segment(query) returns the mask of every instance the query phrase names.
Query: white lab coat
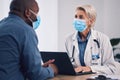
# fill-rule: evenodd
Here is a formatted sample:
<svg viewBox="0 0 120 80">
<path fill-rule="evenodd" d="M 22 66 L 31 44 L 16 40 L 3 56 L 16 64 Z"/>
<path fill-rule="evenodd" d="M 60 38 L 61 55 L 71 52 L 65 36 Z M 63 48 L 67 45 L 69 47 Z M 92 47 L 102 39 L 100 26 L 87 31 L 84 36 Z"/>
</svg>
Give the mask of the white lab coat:
<svg viewBox="0 0 120 80">
<path fill-rule="evenodd" d="M 88 42 L 86 46 L 84 57 L 85 64 L 86 66 L 90 66 L 93 72 L 95 72 L 105 74 L 117 74 L 120 72 L 117 72 L 117 67 L 116 69 L 117 65 L 114 63 L 116 63 L 113 56 L 113 52 L 111 44 L 109 38 L 104 34 L 95 30 L 91 29 L 91 34 L 89 38 Z M 67 52 L 70 58 L 71 56 L 72 58 L 73 46 L 75 46 L 74 54 L 73 57 L 75 60 L 73 64 L 76 66 L 80 66 L 81 64 L 80 65 L 79 55 L 79 51 L 77 37 L 77 32 L 78 34 L 77 30 L 76 32 L 72 34 L 69 36 L 68 37 L 66 40 L 65 45 Z M 93 65 L 92 55 L 94 53 L 98 53 L 99 55 L 99 59 L 93 61 L 97 63 L 96 66 L 94 63 Z M 98 44 L 97 46 L 96 42 L 94 42 L 94 39 L 98 41 L 100 46 L 100 48 L 98 48 Z"/>
</svg>

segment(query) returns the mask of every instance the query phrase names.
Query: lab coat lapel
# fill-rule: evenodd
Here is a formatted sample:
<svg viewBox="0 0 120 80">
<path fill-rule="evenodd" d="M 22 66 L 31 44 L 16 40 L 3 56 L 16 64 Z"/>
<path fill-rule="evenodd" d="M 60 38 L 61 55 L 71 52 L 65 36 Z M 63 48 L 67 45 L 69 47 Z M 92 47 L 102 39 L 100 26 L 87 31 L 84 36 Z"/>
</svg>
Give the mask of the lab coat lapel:
<svg viewBox="0 0 120 80">
<path fill-rule="evenodd" d="M 76 66 L 79 66 L 80 65 L 79 56 L 79 51 L 77 38 L 78 31 L 76 31 L 72 39 L 73 39 L 73 45 L 75 46 L 75 50 L 74 54 L 75 58 L 74 56 L 75 59 L 75 63 L 79 65 Z"/>
<path fill-rule="evenodd" d="M 96 36 L 94 35 L 95 33 L 93 29 L 91 29 L 91 34 L 88 40 L 88 42 L 85 50 L 84 59 L 86 66 L 89 65 L 91 65 L 92 57 L 92 49 L 91 48 L 93 47 L 92 43 L 93 45 L 93 40 L 96 39 Z"/>
</svg>

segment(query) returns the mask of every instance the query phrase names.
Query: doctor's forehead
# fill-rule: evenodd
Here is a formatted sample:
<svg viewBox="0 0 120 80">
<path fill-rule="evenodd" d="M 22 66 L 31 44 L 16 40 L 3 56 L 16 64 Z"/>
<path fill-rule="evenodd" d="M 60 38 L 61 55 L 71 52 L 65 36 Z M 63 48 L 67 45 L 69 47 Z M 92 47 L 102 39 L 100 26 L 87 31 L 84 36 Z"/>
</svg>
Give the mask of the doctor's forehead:
<svg viewBox="0 0 120 80">
<path fill-rule="evenodd" d="M 85 11 L 81 10 L 76 10 L 75 14 L 75 18 L 81 18 L 79 19 L 86 17 L 86 15 Z"/>
</svg>

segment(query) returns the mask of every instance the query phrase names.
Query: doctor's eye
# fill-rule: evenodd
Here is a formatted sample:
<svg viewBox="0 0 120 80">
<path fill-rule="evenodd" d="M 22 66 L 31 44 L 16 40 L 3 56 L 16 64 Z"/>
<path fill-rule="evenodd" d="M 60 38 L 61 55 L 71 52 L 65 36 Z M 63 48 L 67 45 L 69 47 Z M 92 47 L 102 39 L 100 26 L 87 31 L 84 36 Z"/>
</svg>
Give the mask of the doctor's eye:
<svg viewBox="0 0 120 80">
<path fill-rule="evenodd" d="M 77 15 L 75 15 L 75 18 L 77 18 Z"/>
<path fill-rule="evenodd" d="M 75 18 L 83 19 L 83 15 L 75 15 Z"/>
<path fill-rule="evenodd" d="M 79 19 L 83 19 L 83 16 L 81 15 L 79 15 Z"/>
</svg>

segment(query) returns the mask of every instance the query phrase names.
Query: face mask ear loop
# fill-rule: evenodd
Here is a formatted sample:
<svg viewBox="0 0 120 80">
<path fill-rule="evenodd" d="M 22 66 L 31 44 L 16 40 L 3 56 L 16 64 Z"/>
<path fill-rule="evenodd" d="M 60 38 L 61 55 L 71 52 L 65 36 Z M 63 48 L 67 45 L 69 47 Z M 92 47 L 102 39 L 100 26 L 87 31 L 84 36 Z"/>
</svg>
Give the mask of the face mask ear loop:
<svg viewBox="0 0 120 80">
<path fill-rule="evenodd" d="M 28 18 L 32 23 L 33 21 L 29 16 Z"/>
<path fill-rule="evenodd" d="M 33 11 L 30 9 L 30 13 L 31 12 L 36 16 L 38 15 Z"/>
</svg>

